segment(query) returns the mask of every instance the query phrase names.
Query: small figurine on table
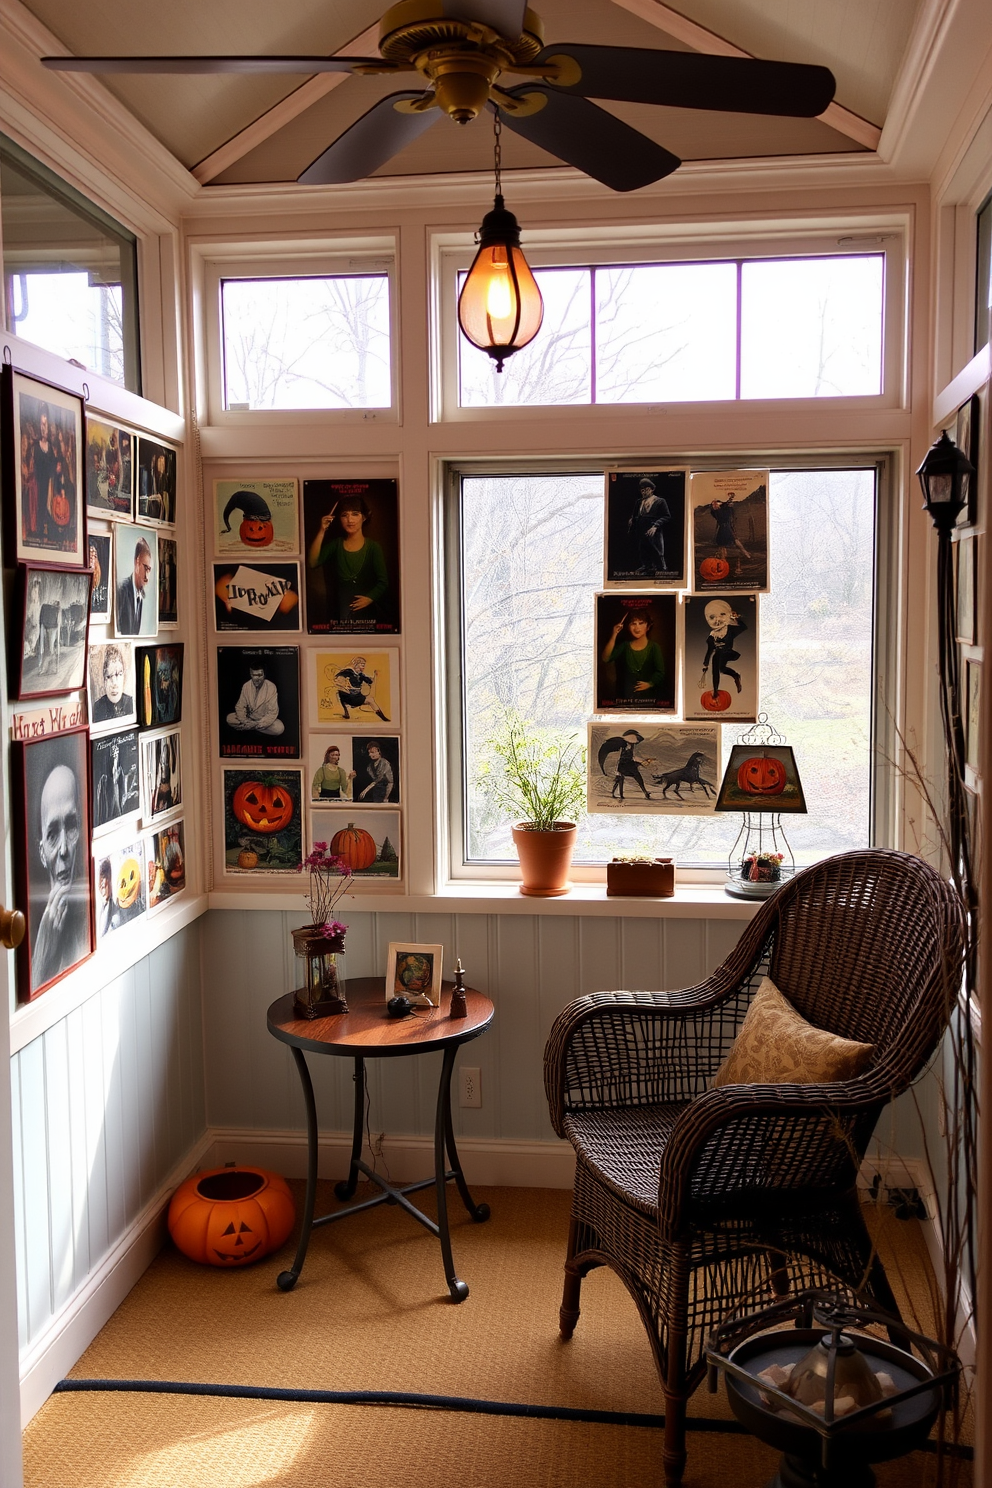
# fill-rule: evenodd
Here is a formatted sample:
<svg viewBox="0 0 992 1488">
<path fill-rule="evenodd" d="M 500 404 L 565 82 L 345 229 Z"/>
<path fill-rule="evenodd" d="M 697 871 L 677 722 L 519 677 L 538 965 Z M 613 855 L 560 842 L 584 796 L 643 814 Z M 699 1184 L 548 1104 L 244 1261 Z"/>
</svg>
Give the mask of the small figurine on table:
<svg viewBox="0 0 992 1488">
<path fill-rule="evenodd" d="M 459 1018 L 467 1016 L 467 1004 L 465 990 L 464 971 L 459 957 L 456 965 L 454 987 L 452 993 L 449 1017 L 454 1018 Z"/>
</svg>

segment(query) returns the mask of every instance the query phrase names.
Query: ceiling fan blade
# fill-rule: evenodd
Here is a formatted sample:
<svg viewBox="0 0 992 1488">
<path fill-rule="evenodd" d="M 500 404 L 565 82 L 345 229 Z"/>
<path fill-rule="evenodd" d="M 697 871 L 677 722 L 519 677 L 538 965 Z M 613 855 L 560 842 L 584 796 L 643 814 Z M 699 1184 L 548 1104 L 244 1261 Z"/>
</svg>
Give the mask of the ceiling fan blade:
<svg viewBox="0 0 992 1488">
<path fill-rule="evenodd" d="M 503 37 L 514 40 L 523 33 L 526 5 L 526 0 L 442 0 L 442 12 L 445 17 L 471 22 L 478 22 L 490 27 Z"/>
<path fill-rule="evenodd" d="M 357 66 L 364 68 L 372 67 L 384 71 L 399 70 L 379 58 L 332 56 L 328 57 L 280 56 L 242 56 L 85 57 L 67 56 L 45 57 L 40 60 L 47 69 L 56 71 L 106 74 L 123 73 L 213 74 L 234 73 L 251 73 L 255 74 L 288 73 L 314 74 L 332 72 L 350 72 Z"/>
<path fill-rule="evenodd" d="M 551 84 L 570 94 L 612 100 L 711 110 L 800 117 L 817 117 L 833 99 L 836 84 L 832 72 L 821 66 L 684 52 L 557 43 L 544 49 L 537 64 L 553 57 L 566 57 L 577 63 L 582 75 L 576 82 Z"/>
<path fill-rule="evenodd" d="M 673 172 L 681 163 L 679 158 L 596 105 L 579 96 L 566 96 L 543 85 L 529 84 L 509 91 L 512 96 L 523 97 L 535 93 L 545 96 L 547 104 L 534 113 L 522 117 L 500 109 L 501 119 L 508 128 L 616 191 L 623 192 L 645 186 Z"/>
<path fill-rule="evenodd" d="M 351 182 L 368 176 L 443 117 L 439 109 L 432 108 L 422 112 L 398 112 L 394 106 L 398 101 L 422 99 L 423 91 L 408 91 L 389 95 L 373 106 L 311 163 L 298 178 L 299 183 L 321 185 Z"/>
</svg>

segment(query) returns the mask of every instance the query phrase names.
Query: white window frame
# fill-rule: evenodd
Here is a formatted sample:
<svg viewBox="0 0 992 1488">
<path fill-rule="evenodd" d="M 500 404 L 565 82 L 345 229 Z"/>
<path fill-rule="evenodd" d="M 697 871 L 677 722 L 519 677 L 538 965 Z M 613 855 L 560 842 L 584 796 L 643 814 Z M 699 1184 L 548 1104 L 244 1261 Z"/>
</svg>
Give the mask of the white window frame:
<svg viewBox="0 0 992 1488">
<path fill-rule="evenodd" d="M 315 424 L 325 421 L 345 423 L 400 422 L 400 374 L 397 249 L 394 235 L 372 238 L 323 238 L 318 242 L 269 243 L 251 242 L 193 246 L 194 315 L 199 387 L 205 389 L 205 406 L 201 411 L 202 421 L 214 427 L 235 428 L 242 426 Z M 319 408 L 231 410 L 224 407 L 221 283 L 233 279 L 294 278 L 385 273 L 389 283 L 390 313 L 389 317 L 391 402 L 388 407 L 323 409 Z"/>
<path fill-rule="evenodd" d="M 463 476 L 589 473 L 624 461 L 616 456 L 452 460 L 441 465 L 441 502 L 439 589 L 444 602 L 438 625 L 437 692 L 443 713 L 438 734 L 445 744 L 436 752 L 443 765 L 438 793 L 439 882 L 452 885 L 509 883 L 519 881 L 519 867 L 511 860 L 485 863 L 465 860 L 463 690 L 463 620 L 459 491 Z M 691 456 L 669 449 L 646 458 L 645 465 L 687 465 L 693 470 L 769 466 L 774 470 L 873 467 L 877 468 L 873 626 L 869 840 L 871 845 L 892 845 L 897 814 L 898 772 L 890 763 L 897 758 L 898 722 L 885 686 L 897 674 L 898 626 L 894 609 L 900 590 L 899 520 L 896 496 L 900 458 L 897 451 L 851 447 L 818 453 L 781 455 L 753 448 L 736 454 Z M 721 867 L 679 867 L 679 882 L 712 885 L 723 884 L 727 868 Z M 576 884 L 604 884 L 606 864 L 576 864 L 569 875 Z"/>
<path fill-rule="evenodd" d="M 533 268 L 693 262 L 880 254 L 885 255 L 881 393 L 848 397 L 591 404 L 516 405 L 504 407 L 460 407 L 458 401 L 458 360 L 457 283 L 459 273 L 468 269 L 476 252 L 473 237 L 466 233 L 437 233 L 432 238 L 432 422 L 555 418 L 587 421 L 592 407 L 615 414 L 690 413 L 711 409 L 744 408 L 755 414 L 782 409 L 798 413 L 814 410 L 874 411 L 908 407 L 907 347 L 910 222 L 903 213 L 831 219 L 829 224 L 807 221 L 629 226 L 618 240 L 616 225 L 600 233 L 588 230 L 543 230 L 522 225 L 523 248 Z"/>
</svg>

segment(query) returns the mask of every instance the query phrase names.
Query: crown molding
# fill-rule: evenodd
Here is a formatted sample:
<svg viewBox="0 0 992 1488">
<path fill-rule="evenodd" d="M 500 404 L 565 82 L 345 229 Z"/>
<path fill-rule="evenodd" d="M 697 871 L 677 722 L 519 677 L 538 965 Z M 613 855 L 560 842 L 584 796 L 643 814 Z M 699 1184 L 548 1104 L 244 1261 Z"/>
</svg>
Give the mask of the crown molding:
<svg viewBox="0 0 992 1488">
<path fill-rule="evenodd" d="M 0 104 L 5 132 L 87 196 L 98 201 L 135 232 L 162 232 L 175 229 L 183 210 L 200 189 L 193 177 L 159 141 L 93 75 L 52 73 L 40 66 L 41 55 L 65 54 L 67 50 L 18 0 L 0 0 Z"/>
</svg>

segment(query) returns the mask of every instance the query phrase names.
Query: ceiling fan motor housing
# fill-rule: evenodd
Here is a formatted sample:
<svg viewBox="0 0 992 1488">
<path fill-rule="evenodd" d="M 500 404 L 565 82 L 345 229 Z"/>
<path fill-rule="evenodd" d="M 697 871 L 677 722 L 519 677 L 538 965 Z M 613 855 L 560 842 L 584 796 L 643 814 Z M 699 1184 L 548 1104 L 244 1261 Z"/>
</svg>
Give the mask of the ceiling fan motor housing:
<svg viewBox="0 0 992 1488">
<path fill-rule="evenodd" d="M 380 26 L 379 51 L 386 60 L 414 66 L 433 84 L 436 105 L 457 122 L 466 123 L 475 118 L 488 103 L 491 87 L 504 70 L 532 62 L 544 47 L 543 27 L 539 17 L 528 9 L 523 33 L 516 38 L 506 38 L 481 23 L 437 15 L 437 0 L 403 0 L 386 11 Z"/>
</svg>

